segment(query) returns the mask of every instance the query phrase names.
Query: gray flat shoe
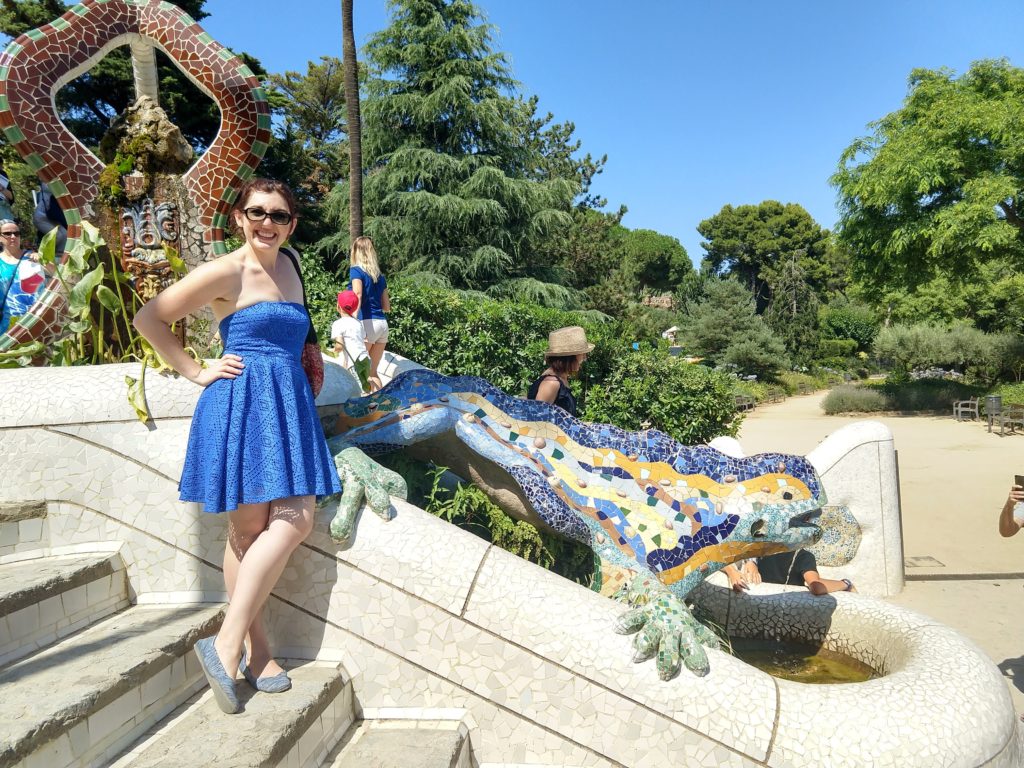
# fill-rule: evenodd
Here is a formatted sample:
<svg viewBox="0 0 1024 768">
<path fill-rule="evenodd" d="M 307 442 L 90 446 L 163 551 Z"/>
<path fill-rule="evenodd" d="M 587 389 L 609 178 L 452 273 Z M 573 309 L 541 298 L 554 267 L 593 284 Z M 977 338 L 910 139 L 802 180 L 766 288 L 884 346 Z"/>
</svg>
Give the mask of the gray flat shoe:
<svg viewBox="0 0 1024 768">
<path fill-rule="evenodd" d="M 234 680 L 227 674 L 220 660 L 214 647 L 214 637 L 209 637 L 197 641 L 194 648 L 197 657 L 220 709 L 227 714 L 234 714 L 238 712 L 240 707 L 235 688 Z"/>
<path fill-rule="evenodd" d="M 248 667 L 246 663 L 247 658 L 245 650 L 243 646 L 242 656 L 239 665 L 239 670 L 249 685 L 258 691 L 266 693 L 279 693 L 287 691 L 293 686 L 287 672 L 283 671 L 273 676 L 257 678 Z"/>
</svg>

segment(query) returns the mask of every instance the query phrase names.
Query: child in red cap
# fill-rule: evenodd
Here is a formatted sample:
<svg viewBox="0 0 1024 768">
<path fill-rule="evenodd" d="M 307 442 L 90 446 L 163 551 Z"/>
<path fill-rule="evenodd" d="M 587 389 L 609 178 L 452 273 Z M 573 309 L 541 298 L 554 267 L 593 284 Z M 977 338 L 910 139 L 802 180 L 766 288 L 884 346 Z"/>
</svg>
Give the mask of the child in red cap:
<svg viewBox="0 0 1024 768">
<path fill-rule="evenodd" d="M 362 323 L 353 317 L 353 313 L 357 310 L 359 301 L 357 296 L 352 290 L 344 290 L 338 294 L 337 305 L 340 317 L 331 326 L 331 337 L 335 353 L 341 357 L 343 365 L 356 375 L 364 392 L 374 391 L 380 387 L 379 381 L 369 380 L 370 361 L 366 346 Z"/>
</svg>

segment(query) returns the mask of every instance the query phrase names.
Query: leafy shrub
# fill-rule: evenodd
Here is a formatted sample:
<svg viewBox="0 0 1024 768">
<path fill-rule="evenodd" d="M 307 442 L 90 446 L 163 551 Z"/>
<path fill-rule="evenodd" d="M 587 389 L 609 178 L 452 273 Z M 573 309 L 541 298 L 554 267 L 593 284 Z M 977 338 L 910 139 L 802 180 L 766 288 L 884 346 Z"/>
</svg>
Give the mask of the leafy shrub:
<svg viewBox="0 0 1024 768">
<path fill-rule="evenodd" d="M 735 413 L 732 380 L 727 376 L 702 366 L 689 364 L 660 350 L 643 350 L 625 354 L 604 381 L 591 388 L 582 417 L 587 421 L 611 423 L 630 430 L 638 430 L 650 426 L 665 432 L 685 444 L 703 443 L 718 435 L 736 435 L 741 419 Z"/>
<path fill-rule="evenodd" d="M 853 339 L 856 344 L 855 350 L 869 350 L 880 328 L 870 307 L 840 299 L 822 307 L 819 311 L 819 328 L 823 340 L 834 339 Z"/>
<path fill-rule="evenodd" d="M 753 381 L 745 381 L 738 379 L 734 379 L 732 385 L 734 394 L 751 396 L 759 403 L 767 399 L 769 389 L 775 388 L 773 386 L 763 382 Z"/>
<path fill-rule="evenodd" d="M 1004 384 L 993 390 L 991 394 L 1001 396 L 1004 404 L 1012 403 L 1017 404 L 1024 404 L 1024 382 L 1017 382 Z"/>
<path fill-rule="evenodd" d="M 890 410 L 910 413 L 923 412 L 948 413 L 954 400 L 959 400 L 980 396 L 984 391 L 981 387 L 969 385 L 962 382 L 942 379 L 927 379 L 907 380 L 902 378 L 890 379 L 884 381 L 868 382 L 860 386 L 865 389 L 870 389 L 884 395 L 890 404 Z"/>
<path fill-rule="evenodd" d="M 481 297 L 468 297 L 457 292 L 396 281 L 390 289 L 392 307 L 388 349 L 447 375 L 472 375 L 482 377 L 510 394 L 524 394 L 529 384 L 543 369 L 548 332 L 559 327 L 581 324 L 586 330 L 588 340 L 596 346 L 581 372 L 587 380 L 601 380 L 610 369 L 616 356 L 623 354 L 626 348 L 613 323 L 595 321 L 586 314 L 497 301 Z"/>
<path fill-rule="evenodd" d="M 839 339 L 832 338 L 828 339 L 820 339 L 817 352 L 819 358 L 845 358 L 854 354 L 857 350 L 858 342 L 853 339 Z"/>
<path fill-rule="evenodd" d="M 500 547 L 505 550 L 578 583 L 589 585 L 595 572 L 595 557 L 588 547 L 537 528 L 531 524 L 511 517 L 487 497 L 481 489 L 460 482 L 454 489 L 442 485 L 441 477 L 447 470 L 443 467 L 435 467 L 416 460 L 401 451 L 381 456 L 378 461 L 401 475 L 406 481 L 409 491 L 409 501 L 429 512 Z"/>
<path fill-rule="evenodd" d="M 821 378 L 807 373 L 793 371 L 780 374 L 779 379 L 779 383 L 786 391 L 787 395 L 796 395 L 799 391 L 802 384 L 813 390 L 823 389 L 827 383 Z"/>
<path fill-rule="evenodd" d="M 890 410 L 891 406 L 887 397 L 881 392 L 874 388 L 849 385 L 841 385 L 830 391 L 822 403 L 822 407 L 825 413 L 830 415 L 846 413 L 872 413 Z"/>
</svg>

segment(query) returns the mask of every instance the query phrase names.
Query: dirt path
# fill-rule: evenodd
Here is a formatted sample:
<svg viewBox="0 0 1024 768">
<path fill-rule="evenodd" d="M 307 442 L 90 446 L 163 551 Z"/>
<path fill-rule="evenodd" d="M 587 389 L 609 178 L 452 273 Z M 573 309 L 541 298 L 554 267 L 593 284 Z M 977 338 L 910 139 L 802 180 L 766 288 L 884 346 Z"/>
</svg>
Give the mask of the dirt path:
<svg viewBox="0 0 1024 768">
<path fill-rule="evenodd" d="M 997 532 L 997 517 L 1016 473 L 1024 474 L 1024 435 L 989 434 L 982 422 L 957 422 L 951 417 L 907 416 L 867 416 L 886 425 L 893 433 L 899 461 L 905 555 L 908 575 L 948 576 L 954 574 L 1024 574 L 1024 532 L 1013 539 L 1003 539 Z M 824 392 L 758 407 L 743 423 L 738 440 L 748 454 L 772 450 L 806 454 L 828 435 L 858 418 L 823 415 L 820 405 Z"/>
</svg>

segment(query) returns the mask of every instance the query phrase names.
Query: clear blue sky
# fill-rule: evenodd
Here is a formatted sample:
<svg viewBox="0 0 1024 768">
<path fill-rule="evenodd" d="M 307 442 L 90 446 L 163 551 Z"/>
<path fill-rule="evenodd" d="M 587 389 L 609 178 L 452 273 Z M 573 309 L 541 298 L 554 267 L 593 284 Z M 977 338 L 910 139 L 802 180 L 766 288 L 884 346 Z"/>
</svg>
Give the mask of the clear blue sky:
<svg viewBox="0 0 1024 768">
<path fill-rule="evenodd" d="M 575 123 L 585 151 L 609 159 L 594 188 L 614 208 L 627 204 L 626 227 L 653 229 L 679 238 L 695 263 L 703 256 L 696 225 L 728 204 L 749 204 L 771 199 L 802 204 L 823 227 L 836 222 L 835 193 L 827 182 L 844 147 L 866 131 L 866 124 L 900 107 L 911 69 L 948 67 L 960 74 L 976 59 L 1006 57 L 1016 66 L 1024 66 L 1020 1 L 864 0 L 856 3 L 807 0 L 769 3 L 752 0 L 636 0 L 628 4 L 606 0 L 482 0 L 479 5 L 496 29 L 495 48 L 506 53 L 524 94 L 540 96 L 540 109 Z M 204 26 L 221 44 L 256 55 L 270 72 L 304 71 L 308 60 L 325 55 L 341 56 L 340 0 L 207 0 Z M 388 23 L 385 0 L 354 0 L 357 45 Z"/>
</svg>

